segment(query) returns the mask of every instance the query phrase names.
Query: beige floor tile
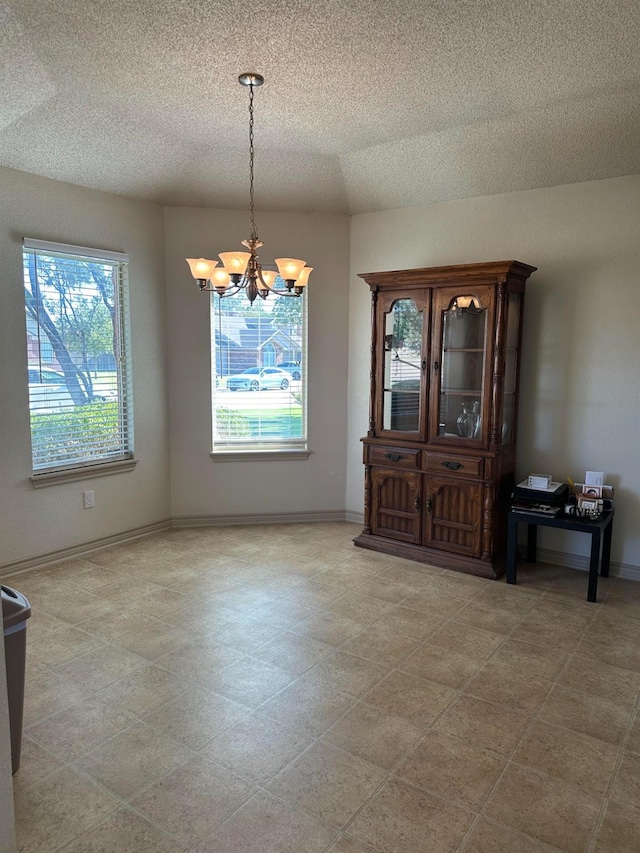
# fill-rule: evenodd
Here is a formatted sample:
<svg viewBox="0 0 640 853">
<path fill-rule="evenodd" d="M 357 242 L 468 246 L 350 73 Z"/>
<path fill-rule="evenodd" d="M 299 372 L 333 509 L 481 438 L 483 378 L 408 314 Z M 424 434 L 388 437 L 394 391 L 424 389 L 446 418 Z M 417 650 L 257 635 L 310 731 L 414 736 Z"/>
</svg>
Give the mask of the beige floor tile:
<svg viewBox="0 0 640 853">
<path fill-rule="evenodd" d="M 487 583 L 487 579 L 477 577 L 461 572 L 457 572 L 450 570 L 446 570 L 431 579 L 429 587 L 435 591 L 436 590 L 456 596 L 468 599 L 478 597 L 484 590 Z"/>
<path fill-rule="evenodd" d="M 194 750 L 198 750 L 218 733 L 244 719 L 248 713 L 248 709 L 225 697 L 199 688 L 191 688 L 143 717 L 145 723 L 165 733 Z"/>
<path fill-rule="evenodd" d="M 557 682 L 564 686 L 577 689 L 595 696 L 613 701 L 619 704 L 634 706 L 640 692 L 640 673 L 620 668 L 592 658 L 586 658 L 573 655 L 568 661 Z"/>
<path fill-rule="evenodd" d="M 252 713 L 237 724 L 218 735 L 200 749 L 201 754 L 248 778 L 253 779 L 262 784 L 269 780 L 311 743 L 310 736 L 258 714 Z"/>
<path fill-rule="evenodd" d="M 28 636 L 30 640 L 35 639 L 39 640 L 56 630 L 68 627 L 68 623 L 53 616 L 38 608 L 32 607 L 32 614 L 27 624 Z"/>
<path fill-rule="evenodd" d="M 431 645 L 427 642 L 399 664 L 399 668 L 403 671 L 456 689 L 460 688 L 482 668 L 483 663 L 468 656 L 448 649 L 444 647 Z"/>
<path fill-rule="evenodd" d="M 447 800 L 475 811 L 479 810 L 499 778 L 506 764 L 506 759 L 494 752 L 476 747 L 456 737 L 452 737 L 433 729 L 411 751 L 394 772 L 398 777 L 427 791 L 432 791 Z"/>
<path fill-rule="evenodd" d="M 67 663 L 54 667 L 53 671 L 59 675 L 81 686 L 85 691 L 97 691 L 144 666 L 144 660 L 134 654 L 113 645 L 103 645 L 96 650 L 78 657 Z"/>
<path fill-rule="evenodd" d="M 494 602 L 471 599 L 456 615 L 456 620 L 460 622 L 500 634 L 508 634 L 523 621 L 524 614 L 516 612 L 510 609 L 498 607 Z"/>
<path fill-rule="evenodd" d="M 29 737 L 42 747 L 66 762 L 72 761 L 126 728 L 136 721 L 136 717 L 127 711 L 93 697 L 83 702 L 52 715 L 25 730 Z"/>
<path fill-rule="evenodd" d="M 353 639 L 348 641 L 341 646 L 342 650 L 376 662 L 381 665 L 392 666 L 397 665 L 420 646 L 421 641 L 415 638 L 396 634 L 392 629 L 380 627 L 375 623 L 370 627 L 364 630 Z"/>
<path fill-rule="evenodd" d="M 388 603 L 397 604 L 407 598 L 420 592 L 426 583 L 405 582 L 401 580 L 378 575 L 369 578 L 357 588 L 357 592 L 383 601 Z"/>
<path fill-rule="evenodd" d="M 613 801 L 638 808 L 640 805 L 640 754 L 625 751 L 623 752 L 621 761 L 616 773 L 610 796 Z"/>
<path fill-rule="evenodd" d="M 230 647 L 245 654 L 250 654 L 264 644 L 277 638 L 283 632 L 284 628 L 247 618 L 234 624 L 228 624 L 215 632 L 217 642 Z"/>
<path fill-rule="evenodd" d="M 551 646 L 543 646 L 521 641 L 508 637 L 491 657 L 491 662 L 511 667 L 522 672 L 527 672 L 531 675 L 550 680 L 555 680 L 568 660 L 570 655 L 559 651 Z"/>
<path fill-rule="evenodd" d="M 389 602 L 362 593 L 357 590 L 343 594 L 324 605 L 324 609 L 339 615 L 350 617 L 354 616 L 359 620 L 371 622 L 379 618 L 392 609 L 393 605 Z"/>
<path fill-rule="evenodd" d="M 555 649 L 560 652 L 570 653 L 575 651 L 584 633 L 584 626 L 572 622 L 560 617 L 556 612 L 541 612 L 538 605 L 531 610 L 513 631 L 512 638 L 523 642 Z"/>
<path fill-rule="evenodd" d="M 273 796 L 260 791 L 217 830 L 197 847 L 197 853 L 249 853 L 254 850 L 263 853 L 322 853 L 336 834 L 334 830 L 305 813 Z"/>
<path fill-rule="evenodd" d="M 48 853 L 55 850 L 104 818 L 118 806 L 117 801 L 97 786 L 68 767 L 63 767 L 39 782 L 16 791 L 15 804 L 17 844 L 18 853 Z"/>
<path fill-rule="evenodd" d="M 295 627 L 295 632 L 334 646 L 339 646 L 358 635 L 369 623 L 365 620 L 361 620 L 337 614 L 324 610 L 318 610 L 315 614 L 299 623 Z"/>
<path fill-rule="evenodd" d="M 288 599 L 306 603 L 314 607 L 320 607 L 344 594 L 344 590 L 335 587 L 314 579 L 305 579 L 288 593 Z"/>
<path fill-rule="evenodd" d="M 602 799 L 535 770 L 511 764 L 507 768 L 499 783 L 490 798 L 484 812 L 487 818 L 507 825 L 569 853 L 583 853 L 592 834 L 601 805 Z"/>
<path fill-rule="evenodd" d="M 410 851 L 424 851 L 430 853 L 455 853 L 474 817 L 471 812 L 398 780 L 392 780 L 385 785 L 357 816 L 349 826 L 348 833 L 381 853 L 404 853 Z"/>
<path fill-rule="evenodd" d="M 615 666 L 640 672 L 640 621 L 615 613 L 600 611 L 588 627 L 577 649 L 577 654 L 596 659 Z"/>
<path fill-rule="evenodd" d="M 315 612 L 316 608 L 311 605 L 293 599 L 289 601 L 285 596 L 246 611 L 255 619 L 281 630 L 287 629 L 295 625 L 299 622 L 309 617 Z"/>
<path fill-rule="evenodd" d="M 273 794 L 305 810 L 336 827 L 343 827 L 373 793 L 386 776 L 383 770 L 355 756 L 321 743 L 316 743 L 298 757 L 269 782 L 266 787 Z"/>
<path fill-rule="evenodd" d="M 493 653 L 504 639 L 503 635 L 492 631 L 488 631 L 458 622 L 454 618 L 430 636 L 428 641 L 430 645 L 436 645 L 480 661 L 485 660 Z"/>
<path fill-rule="evenodd" d="M 383 709 L 393 714 L 405 717 L 418 726 L 428 726 L 453 698 L 455 691 L 441 684 L 398 671 L 394 671 L 363 697 L 365 702 Z"/>
<path fill-rule="evenodd" d="M 551 853 L 551 848 L 547 845 L 515 831 L 507 827 L 494 824 L 480 818 L 474 826 L 460 853 Z"/>
<path fill-rule="evenodd" d="M 304 675 L 259 707 L 261 713 L 283 724 L 300 730 L 312 736 L 316 736 L 322 733 L 355 703 L 355 697 L 341 692 L 327 684 Z"/>
<path fill-rule="evenodd" d="M 97 617 L 109 612 L 114 613 L 117 608 L 113 603 L 94 594 L 78 589 L 68 590 L 64 588 L 56 588 L 47 592 L 47 594 L 31 602 L 33 606 L 37 606 L 47 613 L 68 623 L 76 624 L 90 618 Z"/>
<path fill-rule="evenodd" d="M 633 853 L 637 853 L 640 846 L 640 810 L 609 801 L 604 818 L 597 832 L 593 853 Z"/>
<path fill-rule="evenodd" d="M 47 633 L 41 637 L 29 632 L 28 637 L 29 654 L 34 660 L 50 667 L 66 663 L 83 654 L 97 649 L 104 644 L 103 640 L 75 627 L 62 623 L 62 627 Z"/>
<path fill-rule="evenodd" d="M 163 832 L 139 815 L 123 807 L 111 814 L 105 821 L 84 833 L 74 841 L 62 848 L 61 853 L 182 853 L 187 849 L 180 843 Z"/>
<path fill-rule="evenodd" d="M 75 767 L 118 796 L 127 799 L 149 784 L 194 755 L 186 747 L 167 736 L 140 722 L 125 730 L 83 756 L 74 763 Z"/>
<path fill-rule="evenodd" d="M 229 770 L 201 756 L 197 756 L 162 778 L 133 799 L 131 805 L 163 829 L 168 831 L 180 841 L 189 846 L 195 846 L 232 814 L 256 792 L 255 786 Z"/>
<path fill-rule="evenodd" d="M 447 618 L 436 612 L 427 613 L 423 611 L 415 610 L 402 606 L 395 606 L 375 622 L 375 627 L 392 632 L 399 636 L 404 636 L 424 641 L 431 635 L 445 624 Z"/>
<path fill-rule="evenodd" d="M 540 722 L 536 722 L 528 732 L 524 740 L 513 756 L 514 762 L 539 769 L 554 778 L 569 782 L 591 793 L 604 796 L 613 772 L 618 754 L 618 747 L 606 742 L 581 733 Z"/>
<path fill-rule="evenodd" d="M 360 703 L 354 706 L 322 736 L 322 740 L 360 757 L 389 771 L 423 733 L 424 729 L 414 725 L 405 718 L 396 716 L 376 707 Z"/>
<path fill-rule="evenodd" d="M 53 713 L 60 711 L 88 698 L 89 692 L 78 685 L 54 672 L 49 671 L 29 679 L 25 686 L 23 723 L 25 727 L 37 722 Z"/>
<path fill-rule="evenodd" d="M 255 708 L 291 683 L 294 677 L 291 673 L 271 664 L 252 658 L 246 657 L 213 674 L 209 680 L 209 686 L 216 692 L 248 707 Z"/>
<path fill-rule="evenodd" d="M 113 581 L 96 589 L 95 594 L 110 601 L 119 606 L 129 607 L 137 607 L 138 602 L 153 594 L 166 593 L 164 588 L 139 578 L 129 577 L 121 574 L 115 575 Z M 153 616 L 157 615 L 151 609 L 147 609 L 147 614 Z"/>
<path fill-rule="evenodd" d="M 640 754 L 640 712 L 636 712 L 635 719 L 624 743 L 625 750 Z"/>
<path fill-rule="evenodd" d="M 455 594 L 429 584 L 425 588 L 406 597 L 402 602 L 403 606 L 416 610 L 441 616 L 447 618 L 451 618 L 467 604 L 469 599 L 462 595 Z"/>
<path fill-rule="evenodd" d="M 465 693 L 490 702 L 530 714 L 535 713 L 546 699 L 552 686 L 552 682 L 529 674 L 526 670 L 517 670 L 512 667 L 490 661 L 469 683 L 465 688 Z"/>
<path fill-rule="evenodd" d="M 556 685 L 552 690 L 539 715 L 541 721 L 571 729 L 617 745 L 621 745 L 631 714 L 631 709 L 580 691 Z"/>
<path fill-rule="evenodd" d="M 275 639 L 252 651 L 251 656 L 285 670 L 293 675 L 299 675 L 331 654 L 335 651 L 335 647 L 302 635 L 287 631 L 281 634 Z"/>
<path fill-rule="evenodd" d="M 156 625 L 157 621 L 149 616 L 141 614 L 134 609 L 119 606 L 115 612 L 109 612 L 83 621 L 77 624 L 78 628 L 103 640 L 116 643 L 122 635 L 148 630 Z"/>
<path fill-rule="evenodd" d="M 96 697 L 139 716 L 146 714 L 188 689 L 195 689 L 195 684 L 186 677 L 177 675 L 154 665 L 148 664 L 121 679 L 114 682 L 96 693 Z"/>
<path fill-rule="evenodd" d="M 462 694 L 457 697 L 438 719 L 435 724 L 436 730 L 450 736 L 454 736 L 478 748 L 489 749 L 505 757 L 509 757 L 522 738 L 531 720 L 528 714 L 509 707 L 496 705 L 469 695 Z"/>
<path fill-rule="evenodd" d="M 21 756 L 20 767 L 13 776 L 14 791 L 40 781 L 62 767 L 63 762 L 31 740 L 23 731 L 21 746 Z"/>
<path fill-rule="evenodd" d="M 324 682 L 332 686 L 338 691 L 356 696 L 361 696 L 388 674 L 389 668 L 378 664 L 364 658 L 342 651 L 334 651 L 333 653 L 314 666 L 308 671 L 307 675 L 316 680 Z"/>
<path fill-rule="evenodd" d="M 244 655 L 239 651 L 230 647 L 213 643 L 207 644 L 196 639 L 192 635 L 188 645 L 176 647 L 154 659 L 154 664 L 181 677 L 187 674 L 193 682 L 209 688 L 213 687 L 217 673 L 227 667 L 243 659 Z"/>
<path fill-rule="evenodd" d="M 330 848 L 329 853 L 370 853 L 373 849 L 345 836 L 340 839 Z"/>
</svg>

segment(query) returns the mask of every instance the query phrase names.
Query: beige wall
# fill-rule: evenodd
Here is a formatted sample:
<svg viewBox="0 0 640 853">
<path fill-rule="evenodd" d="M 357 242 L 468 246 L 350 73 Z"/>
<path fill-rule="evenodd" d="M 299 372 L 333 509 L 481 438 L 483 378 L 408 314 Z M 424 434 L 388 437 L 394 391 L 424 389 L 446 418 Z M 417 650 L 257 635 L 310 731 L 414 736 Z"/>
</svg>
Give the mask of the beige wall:
<svg viewBox="0 0 640 853">
<path fill-rule="evenodd" d="M 241 240 L 248 236 L 247 212 L 170 208 L 165 211 L 169 346 L 169 381 L 171 405 L 171 447 L 172 513 L 173 517 L 344 512 L 347 414 L 346 393 L 349 223 L 348 216 L 313 214 L 257 214 L 258 227 L 264 246 L 259 253 L 265 263 L 280 255 L 304 258 L 313 268 L 308 293 L 309 336 L 308 340 L 309 442 L 311 453 L 307 460 L 211 462 L 211 421 L 209 296 L 199 293 L 183 258 L 204 256 L 215 258 L 218 252 L 241 248 Z"/>
<path fill-rule="evenodd" d="M 165 386 L 166 358 L 163 220 L 160 207 L 0 168 L 0 391 L 1 395 L 0 416 L 0 566 L 169 518 L 169 484 L 167 402 Z M 126 252 L 130 255 L 130 298 L 133 333 L 132 351 L 135 400 L 135 437 L 138 466 L 133 472 L 34 490 L 29 479 L 31 471 L 24 298 L 22 293 L 22 236 Z M 95 489 L 96 507 L 88 511 L 82 508 L 82 490 Z"/>
<path fill-rule="evenodd" d="M 640 455 L 638 448 L 640 416 L 640 288 L 638 282 L 640 267 L 640 176 L 622 178 L 361 215 L 352 218 L 349 347 L 350 351 L 347 510 L 363 513 L 363 473 L 359 438 L 366 433 L 368 416 L 370 297 L 368 286 L 356 276 L 361 272 L 512 259 L 539 267 L 527 284 L 517 474 L 522 477 L 534 471 L 550 472 L 558 479 L 582 477 L 585 469 L 604 471 L 618 490 L 612 560 L 640 568 L 640 532 L 637 521 L 640 505 Z M 542 530 L 542 546 L 580 555 L 588 553 L 588 537 Z"/>
</svg>

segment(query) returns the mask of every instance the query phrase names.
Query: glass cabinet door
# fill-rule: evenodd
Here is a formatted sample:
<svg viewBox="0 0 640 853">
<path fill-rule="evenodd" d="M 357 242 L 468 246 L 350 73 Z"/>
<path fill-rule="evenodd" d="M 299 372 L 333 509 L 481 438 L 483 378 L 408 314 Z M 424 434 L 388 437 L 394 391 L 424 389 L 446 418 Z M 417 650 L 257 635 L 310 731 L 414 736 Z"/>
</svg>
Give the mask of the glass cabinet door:
<svg viewBox="0 0 640 853">
<path fill-rule="evenodd" d="M 420 433 L 424 422 L 422 397 L 423 375 L 426 365 L 423 353 L 423 325 L 424 307 L 412 298 L 399 298 L 383 312 L 382 329 L 383 333 L 382 396 L 382 409 L 379 418 L 382 430 L 399 432 Z"/>
<path fill-rule="evenodd" d="M 488 433 L 489 409 L 486 385 L 488 374 L 488 333 L 493 305 L 493 291 L 486 287 L 474 287 L 468 292 L 463 290 L 457 293 L 449 289 L 436 293 L 436 326 L 432 368 L 433 386 L 431 432 L 432 440 L 486 443 Z"/>
<path fill-rule="evenodd" d="M 502 444 L 509 444 L 516 438 L 514 433 L 517 381 L 518 359 L 518 345 L 520 325 L 521 303 L 521 294 L 513 292 L 509 294 L 507 318 L 505 360 L 504 389 L 501 436 Z"/>
</svg>

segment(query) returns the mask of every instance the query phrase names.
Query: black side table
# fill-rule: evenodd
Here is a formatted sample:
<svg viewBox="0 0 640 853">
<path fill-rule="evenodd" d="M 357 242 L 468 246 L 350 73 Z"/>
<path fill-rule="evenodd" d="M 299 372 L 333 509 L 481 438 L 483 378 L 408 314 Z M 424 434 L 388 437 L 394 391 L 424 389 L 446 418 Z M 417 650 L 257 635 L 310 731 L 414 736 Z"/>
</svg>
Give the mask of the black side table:
<svg viewBox="0 0 640 853">
<path fill-rule="evenodd" d="M 610 554 L 614 509 L 603 513 L 600 519 L 594 520 L 561 514 L 555 517 L 547 517 L 532 513 L 510 510 L 508 514 L 508 527 L 506 569 L 506 583 L 516 584 L 517 540 L 519 522 L 528 524 L 526 560 L 529 562 L 536 562 L 537 540 L 537 526 L 545 526 L 591 534 L 591 546 L 587 601 L 596 603 L 599 564 L 602 577 L 609 577 Z M 602 547 L 602 557 L 600 562 L 601 545 Z"/>
</svg>

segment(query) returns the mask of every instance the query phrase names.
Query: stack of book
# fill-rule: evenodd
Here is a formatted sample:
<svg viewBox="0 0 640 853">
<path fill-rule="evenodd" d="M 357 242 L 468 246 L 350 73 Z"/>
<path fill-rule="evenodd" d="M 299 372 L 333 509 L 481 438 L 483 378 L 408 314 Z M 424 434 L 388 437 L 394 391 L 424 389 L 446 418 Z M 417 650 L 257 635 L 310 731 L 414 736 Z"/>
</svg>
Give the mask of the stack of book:
<svg viewBox="0 0 640 853">
<path fill-rule="evenodd" d="M 531 478 L 527 478 L 516 486 L 511 496 L 511 505 L 512 511 L 539 515 L 547 517 L 554 517 L 562 513 L 569 491 L 567 484 L 551 481 L 546 486 L 534 487 L 530 485 Z"/>
</svg>

